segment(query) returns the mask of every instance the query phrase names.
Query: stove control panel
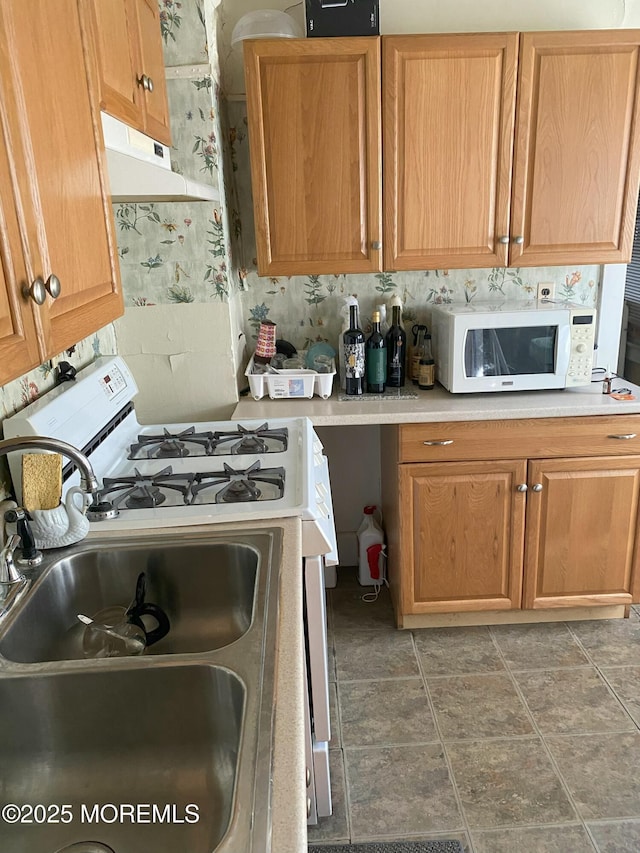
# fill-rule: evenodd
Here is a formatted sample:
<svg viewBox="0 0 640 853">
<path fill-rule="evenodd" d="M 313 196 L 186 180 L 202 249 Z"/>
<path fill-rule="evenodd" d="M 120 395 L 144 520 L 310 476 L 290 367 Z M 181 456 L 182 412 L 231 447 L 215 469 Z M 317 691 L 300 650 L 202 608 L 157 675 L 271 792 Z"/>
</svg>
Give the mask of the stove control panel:
<svg viewBox="0 0 640 853">
<path fill-rule="evenodd" d="M 100 378 L 100 384 L 104 391 L 108 399 L 112 399 L 118 395 L 123 389 L 127 387 L 127 379 L 117 364 L 113 364 L 109 369 L 108 373 L 103 374 Z"/>
</svg>

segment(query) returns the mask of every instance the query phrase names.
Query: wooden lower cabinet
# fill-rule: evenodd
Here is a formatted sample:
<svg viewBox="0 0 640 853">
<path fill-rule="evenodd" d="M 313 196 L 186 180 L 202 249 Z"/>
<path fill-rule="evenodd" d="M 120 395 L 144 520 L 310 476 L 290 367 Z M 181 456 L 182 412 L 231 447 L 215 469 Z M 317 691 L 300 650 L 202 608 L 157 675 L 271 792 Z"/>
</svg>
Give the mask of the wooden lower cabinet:
<svg viewBox="0 0 640 853">
<path fill-rule="evenodd" d="M 546 458 L 489 459 L 423 462 L 403 462 L 403 455 L 415 455 L 417 425 L 383 428 L 383 503 L 389 544 L 389 575 L 398 623 L 403 617 L 476 611 L 520 611 L 630 604 L 640 597 L 638 510 L 640 491 L 640 436 L 624 442 L 639 455 L 622 455 L 620 441 L 611 441 L 611 455 Z M 535 448 L 523 440 L 522 454 L 536 455 L 540 446 L 550 447 L 571 428 L 568 419 L 557 419 L 556 437 L 550 425 L 555 419 L 539 421 L 549 432 L 537 435 Z M 435 453 L 463 455 L 465 446 L 441 442 Z M 513 439 L 531 429 L 531 421 L 514 422 Z M 454 425 L 454 432 L 465 438 L 472 425 Z M 597 418 L 589 418 L 587 425 L 596 438 Z M 576 435 L 584 427 L 576 417 Z M 445 425 L 438 425 L 438 435 L 446 433 Z M 612 440 L 611 426 L 602 426 Z M 424 458 L 433 450 L 425 446 Z"/>
</svg>

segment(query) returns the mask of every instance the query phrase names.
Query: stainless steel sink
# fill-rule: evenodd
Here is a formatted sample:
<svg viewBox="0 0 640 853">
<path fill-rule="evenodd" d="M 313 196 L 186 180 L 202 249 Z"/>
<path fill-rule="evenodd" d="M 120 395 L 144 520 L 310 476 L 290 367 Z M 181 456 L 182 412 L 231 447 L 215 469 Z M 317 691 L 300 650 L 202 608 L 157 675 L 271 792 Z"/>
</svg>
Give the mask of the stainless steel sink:
<svg viewBox="0 0 640 853">
<path fill-rule="evenodd" d="M 264 853 L 270 849 L 270 811 L 279 571 L 282 555 L 282 530 L 274 529 L 228 535 L 216 533 L 135 534 L 120 538 L 94 538 L 48 555 L 30 590 L 0 621 L 0 804 L 42 805 L 29 823 L 3 821 L 0 830 L 0 848 L 15 853 Z M 143 570 L 147 576 L 147 599 L 167 610 L 172 631 L 142 656 L 84 660 L 76 614 L 132 601 L 137 575 Z"/>
<path fill-rule="evenodd" d="M 69 805 L 62 815 L 74 817 L 67 823 L 2 824 L 1 847 L 13 853 L 50 853 L 80 841 L 101 842 L 117 853 L 157 853 L 163 851 L 209 853 L 219 845 L 231 821 L 246 689 L 239 678 L 224 668 L 202 664 L 164 667 L 8 677 L 0 680 L 0 754 L 2 758 L 2 803 Z M 121 811 L 126 804 L 142 805 L 143 820 L 153 817 L 152 804 L 159 806 L 164 819 L 137 825 Z M 56 817 L 56 810 L 49 810 L 48 817 Z"/>
<path fill-rule="evenodd" d="M 139 572 L 146 574 L 146 600 L 160 606 L 169 617 L 171 627 L 167 636 L 145 650 L 148 655 L 195 653 L 214 650 L 235 641 L 247 631 L 252 621 L 260 554 L 249 544 L 233 542 L 171 542 L 158 546 L 153 539 L 143 543 L 130 539 L 116 544 L 109 542 L 98 548 L 87 540 L 71 552 L 51 561 L 6 631 L 0 637 L 0 655 L 10 660 L 25 663 L 48 661 L 82 659 L 84 626 L 77 619 L 78 612 L 92 617 L 103 609 L 117 605 L 128 607 L 134 596 Z"/>
</svg>

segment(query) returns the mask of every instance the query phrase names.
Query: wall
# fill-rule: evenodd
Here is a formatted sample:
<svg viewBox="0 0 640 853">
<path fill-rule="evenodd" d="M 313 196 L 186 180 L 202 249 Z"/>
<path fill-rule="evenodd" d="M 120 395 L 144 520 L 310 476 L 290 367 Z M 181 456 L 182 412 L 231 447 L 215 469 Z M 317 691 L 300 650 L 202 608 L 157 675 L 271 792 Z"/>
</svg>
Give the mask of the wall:
<svg viewBox="0 0 640 853">
<path fill-rule="evenodd" d="M 116 324 L 119 351 L 130 366 L 141 390 L 135 405 L 142 422 L 201 420 L 228 417 L 237 401 L 236 365 L 240 362 L 242 350 L 235 346 L 231 323 L 234 285 L 230 273 L 229 224 L 225 199 L 230 192 L 222 142 L 229 135 L 223 126 L 224 101 L 215 52 L 210 58 L 208 25 L 215 28 L 215 3 L 205 6 L 202 0 L 163 0 L 160 4 L 172 138 L 171 157 L 173 170 L 220 190 L 220 203 L 190 202 L 143 204 L 119 204 L 114 206 L 126 312 Z"/>
</svg>

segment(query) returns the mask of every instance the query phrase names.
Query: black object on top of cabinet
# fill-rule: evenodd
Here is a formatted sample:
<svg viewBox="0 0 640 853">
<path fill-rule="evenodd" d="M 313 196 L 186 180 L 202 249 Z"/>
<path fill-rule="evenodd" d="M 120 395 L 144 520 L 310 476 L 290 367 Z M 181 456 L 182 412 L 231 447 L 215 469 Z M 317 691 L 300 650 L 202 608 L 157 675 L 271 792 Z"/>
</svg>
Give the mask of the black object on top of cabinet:
<svg viewBox="0 0 640 853">
<path fill-rule="evenodd" d="M 378 0 L 306 0 L 305 5 L 306 29 L 308 37 L 359 36 L 374 36 L 379 35 L 379 5 Z"/>
</svg>

